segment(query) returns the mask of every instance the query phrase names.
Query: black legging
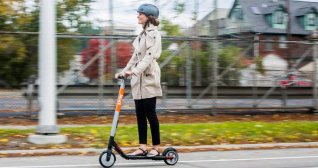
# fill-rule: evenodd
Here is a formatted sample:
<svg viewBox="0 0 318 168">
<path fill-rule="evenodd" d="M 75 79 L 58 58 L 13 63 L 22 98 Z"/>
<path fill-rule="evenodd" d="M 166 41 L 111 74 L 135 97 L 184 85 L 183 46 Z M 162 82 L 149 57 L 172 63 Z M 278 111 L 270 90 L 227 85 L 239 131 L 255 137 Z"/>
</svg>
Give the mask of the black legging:
<svg viewBox="0 0 318 168">
<path fill-rule="evenodd" d="M 152 137 L 152 141 L 153 145 L 159 145 L 160 143 L 160 139 L 159 122 L 156 113 L 156 96 L 152 98 L 143 99 L 137 100 L 133 100 L 135 101 L 136 113 L 138 125 L 139 139 L 139 143 L 142 144 L 147 144 L 147 118 L 149 122 L 151 130 Z"/>
</svg>

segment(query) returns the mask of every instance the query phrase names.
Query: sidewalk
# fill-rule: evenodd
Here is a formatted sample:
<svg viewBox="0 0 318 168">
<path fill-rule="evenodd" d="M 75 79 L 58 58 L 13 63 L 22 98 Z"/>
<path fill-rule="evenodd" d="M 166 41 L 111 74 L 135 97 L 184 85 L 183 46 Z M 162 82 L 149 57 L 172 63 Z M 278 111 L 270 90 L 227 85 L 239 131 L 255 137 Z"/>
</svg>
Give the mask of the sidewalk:
<svg viewBox="0 0 318 168">
<path fill-rule="evenodd" d="M 35 129 L 37 125 L 30 125 L 26 126 L 18 125 L 8 125 L 4 126 L 0 126 L 0 130 L 3 129 L 18 129 L 22 130 L 31 129 Z M 89 126 L 97 127 L 112 126 L 108 124 L 102 125 L 104 124 L 90 124 L 80 125 L 76 125 L 72 124 L 74 125 L 56 125 L 60 128 L 71 128 Z"/>
<path fill-rule="evenodd" d="M 212 145 L 190 146 L 172 146 L 175 148 L 184 152 L 201 151 L 203 151 L 199 149 L 204 149 L 204 151 L 215 150 L 237 150 L 258 149 L 271 149 L 276 148 L 274 149 L 281 148 L 318 148 L 318 142 L 305 142 L 303 143 L 276 143 L 254 144 L 234 144 L 216 145 Z M 100 153 L 106 149 L 83 148 L 78 148 L 80 149 L 48 149 L 26 150 L 4 150 L 0 151 L 0 154 L 22 154 L 49 153 L 62 152 L 83 153 L 90 153 L 88 152 Z M 126 147 L 124 148 L 120 148 L 125 151 L 136 149 L 138 147 Z M 168 148 L 166 147 L 159 147 L 162 149 Z"/>
</svg>

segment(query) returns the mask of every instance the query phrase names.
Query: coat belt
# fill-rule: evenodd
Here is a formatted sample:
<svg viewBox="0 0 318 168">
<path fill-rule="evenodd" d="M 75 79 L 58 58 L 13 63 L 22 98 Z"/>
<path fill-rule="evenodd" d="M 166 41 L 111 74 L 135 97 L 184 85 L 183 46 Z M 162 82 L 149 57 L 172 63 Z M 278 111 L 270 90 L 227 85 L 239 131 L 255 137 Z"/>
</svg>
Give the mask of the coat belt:
<svg viewBox="0 0 318 168">
<path fill-rule="evenodd" d="M 145 70 L 146 75 L 152 75 L 154 72 L 155 67 L 154 62 L 155 64 L 157 59 L 154 58 L 153 60 L 148 66 Z M 137 58 L 137 61 L 136 61 L 134 66 L 137 67 L 138 63 L 139 63 L 143 60 L 141 59 L 140 59 L 139 55 L 141 55 L 140 51 L 139 54 L 136 54 Z"/>
</svg>

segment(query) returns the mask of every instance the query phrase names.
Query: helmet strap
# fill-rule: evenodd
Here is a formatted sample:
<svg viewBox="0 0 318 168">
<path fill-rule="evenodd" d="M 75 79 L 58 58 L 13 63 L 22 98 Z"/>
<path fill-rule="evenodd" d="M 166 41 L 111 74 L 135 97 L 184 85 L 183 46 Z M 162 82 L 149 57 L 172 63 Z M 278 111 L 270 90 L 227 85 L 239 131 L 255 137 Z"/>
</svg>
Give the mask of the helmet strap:
<svg viewBox="0 0 318 168">
<path fill-rule="evenodd" d="M 145 31 L 145 29 L 147 26 L 148 25 L 149 27 L 149 20 L 147 20 L 143 28 Z"/>
</svg>

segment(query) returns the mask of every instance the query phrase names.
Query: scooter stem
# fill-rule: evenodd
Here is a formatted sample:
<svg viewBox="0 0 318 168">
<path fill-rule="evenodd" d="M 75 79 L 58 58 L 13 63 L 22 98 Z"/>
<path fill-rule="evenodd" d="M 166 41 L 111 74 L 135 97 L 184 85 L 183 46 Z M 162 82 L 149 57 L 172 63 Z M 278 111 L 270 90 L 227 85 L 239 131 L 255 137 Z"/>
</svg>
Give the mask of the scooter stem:
<svg viewBox="0 0 318 168">
<path fill-rule="evenodd" d="M 119 79 L 121 79 L 121 84 L 119 92 L 118 97 L 116 104 L 116 108 L 115 111 L 112 125 L 111 130 L 108 146 L 107 159 L 105 160 L 109 161 L 111 155 L 112 147 L 114 143 L 114 139 L 119 118 L 119 113 L 122 105 L 122 101 L 124 96 L 124 92 L 126 79 L 121 75 L 120 74 Z"/>
</svg>

